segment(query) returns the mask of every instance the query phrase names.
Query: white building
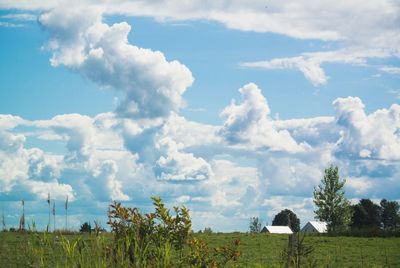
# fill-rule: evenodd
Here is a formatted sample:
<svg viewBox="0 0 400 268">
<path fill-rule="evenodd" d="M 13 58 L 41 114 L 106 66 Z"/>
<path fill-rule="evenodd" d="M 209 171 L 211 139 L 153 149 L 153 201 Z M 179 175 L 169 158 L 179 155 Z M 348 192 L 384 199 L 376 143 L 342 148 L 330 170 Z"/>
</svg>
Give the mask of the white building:
<svg viewBox="0 0 400 268">
<path fill-rule="evenodd" d="M 287 226 L 264 226 L 261 232 L 265 232 L 273 234 L 293 234 L 292 230 Z"/>
<path fill-rule="evenodd" d="M 301 229 L 301 232 L 308 233 L 327 233 L 327 224 L 326 222 L 310 221 Z"/>
</svg>

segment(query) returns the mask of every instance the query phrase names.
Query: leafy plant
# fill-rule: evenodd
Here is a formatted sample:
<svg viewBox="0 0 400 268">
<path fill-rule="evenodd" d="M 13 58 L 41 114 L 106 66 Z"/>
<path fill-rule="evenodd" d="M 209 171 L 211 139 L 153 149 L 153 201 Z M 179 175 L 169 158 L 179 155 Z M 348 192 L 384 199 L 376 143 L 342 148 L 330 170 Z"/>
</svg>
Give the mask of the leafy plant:
<svg viewBox="0 0 400 268">
<path fill-rule="evenodd" d="M 257 217 L 251 217 L 249 223 L 249 229 L 250 233 L 257 233 L 261 232 L 262 224 L 261 220 Z"/>
<path fill-rule="evenodd" d="M 351 220 L 351 210 L 350 203 L 345 197 L 343 188 L 346 181 L 340 181 L 339 176 L 339 171 L 337 166 L 331 166 L 325 170 L 325 173 L 320 185 L 314 189 L 314 203 L 317 207 L 316 214 L 316 218 L 327 223 L 328 227 L 328 231 L 339 231 L 347 228 Z"/>
<path fill-rule="evenodd" d="M 190 238 L 192 226 L 188 209 L 184 207 L 173 207 L 174 215 L 165 206 L 159 197 L 152 197 L 155 208 L 153 213 L 141 214 L 137 208 L 127 208 L 116 202 L 110 206 L 108 214 L 109 220 L 108 222 L 114 235 L 114 241 L 108 253 L 115 264 L 126 263 L 130 266 L 137 267 L 216 267 L 223 266 L 229 262 L 235 263 L 238 259 L 240 255 L 238 248 L 240 243 L 238 240 L 231 244 L 224 247 L 215 248 L 210 250 L 207 244 L 203 241 L 199 239 Z"/>
</svg>

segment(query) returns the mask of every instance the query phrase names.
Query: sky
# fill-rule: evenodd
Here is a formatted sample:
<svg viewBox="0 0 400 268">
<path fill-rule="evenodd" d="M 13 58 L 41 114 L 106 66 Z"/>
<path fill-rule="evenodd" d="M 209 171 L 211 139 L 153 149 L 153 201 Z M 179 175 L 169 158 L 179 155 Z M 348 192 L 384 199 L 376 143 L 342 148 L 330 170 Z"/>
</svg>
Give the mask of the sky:
<svg viewBox="0 0 400 268">
<path fill-rule="evenodd" d="M 106 227 L 108 206 L 114 200 L 146 212 L 152 209 L 151 196 L 160 196 L 168 206 L 183 205 L 190 209 L 194 231 L 210 226 L 214 231 L 248 231 L 249 217 L 258 217 L 269 225 L 276 213 L 287 208 L 293 210 L 304 224 L 314 219 L 313 190 L 320 182 L 327 167 L 337 164 L 342 179 L 346 179 L 346 197 L 354 202 L 362 198 L 400 200 L 400 2 L 394 0 L 310 1 L 232 1 L 132 1 L 122 0 L 108 1 L 0 0 L 0 209 L 8 227 L 18 226 L 22 198 L 25 202 L 26 220 L 44 229 L 48 220 L 47 197 L 49 193 L 56 206 L 56 227 L 64 228 L 64 200 L 69 197 L 68 226 L 77 229 L 84 222 L 98 220 Z"/>
</svg>

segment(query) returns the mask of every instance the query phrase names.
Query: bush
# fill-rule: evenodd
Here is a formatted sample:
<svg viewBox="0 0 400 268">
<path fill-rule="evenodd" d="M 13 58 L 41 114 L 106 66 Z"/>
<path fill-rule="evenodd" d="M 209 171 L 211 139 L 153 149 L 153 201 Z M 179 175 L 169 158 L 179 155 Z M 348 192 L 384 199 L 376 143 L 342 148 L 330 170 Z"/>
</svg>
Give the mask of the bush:
<svg viewBox="0 0 400 268">
<path fill-rule="evenodd" d="M 329 232 L 328 236 L 340 236 L 359 237 L 400 237 L 400 228 L 384 229 L 377 227 L 362 227 L 358 228 L 354 227 L 346 230 L 333 232 Z"/>
<path fill-rule="evenodd" d="M 229 262 L 236 262 L 240 255 L 238 249 L 240 242 L 235 240 L 231 245 L 210 250 L 204 241 L 190 237 L 192 233 L 189 212 L 185 207 L 180 208 L 174 207 L 174 216 L 170 215 L 170 210 L 166 208 L 159 197 L 152 197 L 155 208 L 155 212 L 145 214 L 141 214 L 137 208 L 130 208 L 122 207 L 120 203 L 115 202 L 110 207 L 108 215 L 109 219 L 108 224 L 110 224 L 114 239 L 113 243 L 108 253 L 115 264 L 125 263 L 129 266 L 138 267 L 185 267 L 189 266 L 200 267 L 218 267 L 226 265 Z"/>
</svg>

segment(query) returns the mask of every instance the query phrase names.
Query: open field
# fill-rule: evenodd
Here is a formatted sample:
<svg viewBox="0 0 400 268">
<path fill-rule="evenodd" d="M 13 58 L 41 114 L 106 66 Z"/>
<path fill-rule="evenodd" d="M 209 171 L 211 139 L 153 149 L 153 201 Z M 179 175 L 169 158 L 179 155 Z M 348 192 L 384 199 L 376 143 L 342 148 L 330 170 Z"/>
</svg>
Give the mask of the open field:
<svg viewBox="0 0 400 268">
<path fill-rule="evenodd" d="M 107 245 L 112 239 L 112 234 L 103 234 L 98 237 L 88 234 L 66 235 L 62 236 L 54 234 L 30 234 L 5 232 L 0 234 L 0 267 L 31 267 L 27 263 L 34 258 L 42 259 L 38 261 L 45 267 L 55 267 L 58 263 L 60 268 L 66 266 L 68 257 L 66 253 L 65 242 L 70 241 L 71 245 L 78 240 L 84 241 L 77 244 L 85 245 L 90 254 L 86 254 L 83 263 L 87 263 L 88 267 L 92 267 L 95 259 L 101 258 L 97 249 L 98 245 Z M 365 238 L 343 237 L 309 236 L 305 238 L 305 244 L 312 245 L 315 249 L 307 259 L 308 263 L 313 264 L 317 267 L 400 267 L 400 238 Z M 287 244 L 287 235 L 252 234 L 234 233 L 222 234 L 193 234 L 197 238 L 204 239 L 210 247 L 221 246 L 230 242 L 235 239 L 240 239 L 241 243 L 239 248 L 241 255 L 239 262 L 239 267 L 278 267 L 282 266 L 281 252 Z"/>
</svg>

